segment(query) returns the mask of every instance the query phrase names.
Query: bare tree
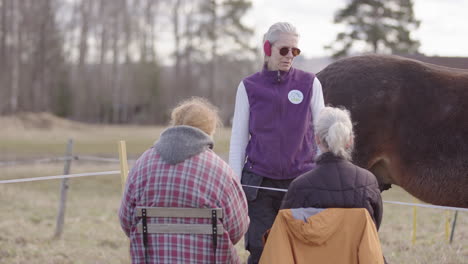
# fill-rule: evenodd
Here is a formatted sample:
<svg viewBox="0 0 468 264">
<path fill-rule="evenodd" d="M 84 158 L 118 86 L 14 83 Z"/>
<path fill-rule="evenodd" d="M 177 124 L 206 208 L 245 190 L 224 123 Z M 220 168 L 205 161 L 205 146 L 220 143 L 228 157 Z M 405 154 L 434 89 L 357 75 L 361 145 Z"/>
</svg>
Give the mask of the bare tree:
<svg viewBox="0 0 468 264">
<path fill-rule="evenodd" d="M 21 16 L 20 5 L 19 7 L 20 1 L 12 1 L 11 5 L 12 9 L 12 15 L 11 13 L 12 21 L 12 28 L 13 42 L 15 46 L 13 50 L 13 58 L 11 87 L 10 98 L 10 112 L 15 113 L 18 109 L 18 101 L 20 81 L 20 73 L 21 53 L 23 45 L 22 38 L 22 32 L 19 30 L 22 17 Z"/>
<path fill-rule="evenodd" d="M 7 5 L 6 7 L 7 0 L 0 0 L 0 66 L 2 66 L 2 69 L 5 69 L 6 51 L 6 45 L 7 25 Z"/>
<path fill-rule="evenodd" d="M 218 92 L 224 85 L 225 80 L 238 79 L 232 73 L 241 52 L 234 52 L 241 42 L 247 43 L 251 31 L 242 25 L 241 18 L 251 5 L 249 0 L 0 0 L 0 67 L 5 70 L 0 71 L 0 96 L 7 98 L 6 103 L 0 103 L 0 113 L 23 111 L 51 111 L 60 115 L 86 121 L 118 123 L 135 121 L 142 122 L 164 122 L 167 117 L 167 108 L 183 98 L 192 95 L 205 96 L 219 103 L 230 101 Z M 160 64 L 171 55 L 160 53 L 159 45 L 168 40 L 163 37 L 172 32 L 174 39 L 173 65 Z M 245 45 L 241 50 L 249 52 Z M 222 41 L 230 44 L 218 45 Z"/>
<path fill-rule="evenodd" d="M 180 27 L 181 17 L 180 19 L 181 13 L 181 8 L 182 0 L 175 0 L 174 5 L 172 11 L 173 33 L 174 37 L 174 54 L 175 60 L 174 71 L 175 75 L 174 78 L 176 81 L 179 77 L 181 72 L 181 51 L 181 35 L 180 31 L 181 31 Z"/>
<path fill-rule="evenodd" d="M 6 0 L 0 0 L 0 69 L 4 69 L 0 71 L 0 87 L 6 86 L 6 81 L 5 79 L 7 66 L 6 47 L 7 24 L 7 11 Z M 0 103 L 0 114 L 4 112 L 7 109 L 8 105 L 4 103 Z M 0 89 L 0 97 L 4 98 L 8 98 L 6 91 Z"/>
</svg>

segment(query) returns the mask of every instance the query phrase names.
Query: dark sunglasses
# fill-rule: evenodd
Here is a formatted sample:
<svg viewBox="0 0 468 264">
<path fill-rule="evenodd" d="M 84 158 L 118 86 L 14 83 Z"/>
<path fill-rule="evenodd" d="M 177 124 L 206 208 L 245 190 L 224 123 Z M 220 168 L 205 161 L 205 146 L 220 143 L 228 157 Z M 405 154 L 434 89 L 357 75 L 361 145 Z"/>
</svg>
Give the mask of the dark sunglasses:
<svg viewBox="0 0 468 264">
<path fill-rule="evenodd" d="M 279 51 L 280 55 L 285 56 L 289 53 L 290 49 L 291 51 L 291 52 L 294 57 L 299 55 L 301 51 L 300 49 L 296 48 L 283 47 L 279 49 Z"/>
</svg>

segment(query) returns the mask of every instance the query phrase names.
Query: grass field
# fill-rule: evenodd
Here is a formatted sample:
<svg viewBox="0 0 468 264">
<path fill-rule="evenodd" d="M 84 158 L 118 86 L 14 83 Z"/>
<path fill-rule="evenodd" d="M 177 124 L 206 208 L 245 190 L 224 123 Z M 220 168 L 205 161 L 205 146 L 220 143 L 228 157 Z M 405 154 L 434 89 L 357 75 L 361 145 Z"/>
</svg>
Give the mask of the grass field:
<svg viewBox="0 0 468 264">
<path fill-rule="evenodd" d="M 129 263 L 128 242 L 118 223 L 117 212 L 121 196 L 121 188 L 120 177 L 111 175 L 70 179 L 64 230 L 61 239 L 53 239 L 59 200 L 60 180 L 39 181 L 26 183 L 0 184 L 0 263 Z M 156 140 L 163 128 L 158 127 L 116 126 L 98 126 L 75 123 L 59 119 L 46 114 L 40 116 L 30 116 L 0 119 L 0 161 L 11 160 L 25 160 L 63 156 L 68 138 L 74 138 L 74 154 L 118 158 L 117 140 L 126 140 L 129 159 L 135 159 Z M 389 263 L 468 263 L 468 213 L 459 213 L 453 244 L 446 243 L 445 230 L 446 212 L 442 210 L 418 208 L 417 213 L 417 231 L 416 244 L 412 245 L 411 237 L 413 218 L 413 208 L 408 206 L 384 204 L 384 219 L 379 232 L 384 253 Z M 0 166 L 0 179 L 13 179 L 63 174 L 63 162 L 35 164 L 30 163 L 14 166 Z M 119 170 L 119 165 L 115 163 L 73 161 L 71 173 Z M 395 187 L 383 193 L 384 200 L 414 202 L 413 198 L 399 187 Z M 222 156 L 227 156 L 229 136 L 229 129 L 221 129 L 217 135 L 215 149 Z M 237 247 L 242 259 L 246 259 L 248 254 L 240 243 Z M 34 120 L 42 119 L 42 123 Z"/>
</svg>

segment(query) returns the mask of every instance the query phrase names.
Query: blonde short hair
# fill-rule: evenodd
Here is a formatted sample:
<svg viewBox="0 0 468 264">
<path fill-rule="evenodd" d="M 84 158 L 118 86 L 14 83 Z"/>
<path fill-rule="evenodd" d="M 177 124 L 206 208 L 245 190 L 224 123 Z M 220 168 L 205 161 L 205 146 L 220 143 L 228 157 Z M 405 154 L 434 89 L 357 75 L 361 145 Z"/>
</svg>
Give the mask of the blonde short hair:
<svg viewBox="0 0 468 264">
<path fill-rule="evenodd" d="M 172 110 L 171 117 L 171 126 L 184 125 L 195 127 L 203 131 L 209 135 L 213 136 L 217 127 L 222 125 L 218 113 L 218 109 L 207 100 L 203 98 L 197 97 L 193 97 L 183 101 L 176 107 Z"/>
</svg>

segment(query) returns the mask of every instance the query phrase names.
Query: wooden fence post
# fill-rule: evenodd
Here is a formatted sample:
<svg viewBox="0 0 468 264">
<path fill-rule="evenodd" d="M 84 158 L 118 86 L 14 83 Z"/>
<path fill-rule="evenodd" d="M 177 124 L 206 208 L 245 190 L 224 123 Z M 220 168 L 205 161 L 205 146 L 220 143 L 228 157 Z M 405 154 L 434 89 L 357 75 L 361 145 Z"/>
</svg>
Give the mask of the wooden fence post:
<svg viewBox="0 0 468 264">
<path fill-rule="evenodd" d="M 63 230 L 65 212 L 66 206 L 66 202 L 68 187 L 68 178 L 63 178 L 61 182 L 60 199 L 58 212 L 56 228 L 54 236 L 54 238 L 60 238 L 61 235 Z M 64 168 L 64 175 L 68 175 L 70 172 L 71 165 L 72 159 L 73 139 L 69 139 L 68 142 L 66 150 L 66 158 Z"/>
</svg>

